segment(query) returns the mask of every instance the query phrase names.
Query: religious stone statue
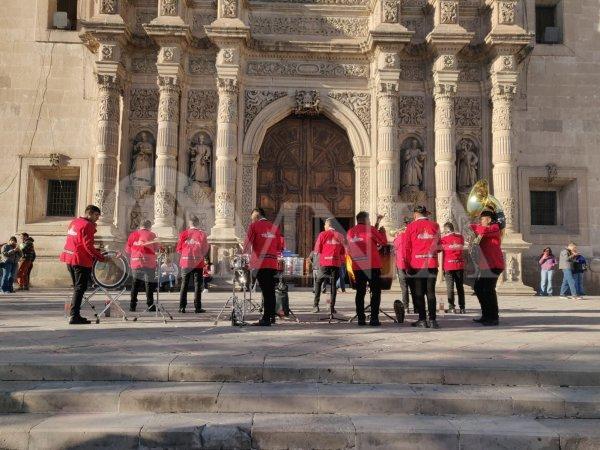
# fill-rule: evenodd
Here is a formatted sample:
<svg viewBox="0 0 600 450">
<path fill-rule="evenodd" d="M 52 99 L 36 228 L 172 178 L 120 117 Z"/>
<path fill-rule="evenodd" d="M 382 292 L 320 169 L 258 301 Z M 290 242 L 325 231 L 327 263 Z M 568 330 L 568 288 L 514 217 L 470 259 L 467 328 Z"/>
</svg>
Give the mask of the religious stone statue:
<svg viewBox="0 0 600 450">
<path fill-rule="evenodd" d="M 203 132 L 197 134 L 191 142 L 189 152 L 189 178 L 190 184 L 195 182 L 202 186 L 210 187 L 211 181 L 212 149 L 210 138 Z"/>
<path fill-rule="evenodd" d="M 134 140 L 133 146 L 132 161 L 130 175 L 132 184 L 140 186 L 151 186 L 152 180 L 152 175 L 154 164 L 154 139 L 151 133 L 144 131 L 138 134 Z"/>
<path fill-rule="evenodd" d="M 478 166 L 479 158 L 476 151 L 475 144 L 469 139 L 462 139 L 458 145 L 457 166 L 457 187 L 459 192 L 469 192 L 478 179 Z"/>
<path fill-rule="evenodd" d="M 426 157 L 426 152 L 421 148 L 418 140 L 413 137 L 410 141 L 410 146 L 404 149 L 402 160 L 402 169 L 401 186 L 403 190 L 421 190 L 423 183 L 424 164 Z"/>
</svg>

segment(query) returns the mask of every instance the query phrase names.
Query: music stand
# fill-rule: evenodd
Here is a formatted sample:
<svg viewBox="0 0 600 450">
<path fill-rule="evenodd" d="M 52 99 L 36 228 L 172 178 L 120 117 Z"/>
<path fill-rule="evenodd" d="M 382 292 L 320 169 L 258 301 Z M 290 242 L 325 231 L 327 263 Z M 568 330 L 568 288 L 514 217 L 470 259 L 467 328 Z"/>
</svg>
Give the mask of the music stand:
<svg viewBox="0 0 600 450">
<path fill-rule="evenodd" d="M 93 283 L 93 289 L 91 293 L 84 296 L 82 302 L 90 306 L 94 314 L 96 324 L 100 324 L 100 316 L 104 314 L 107 318 L 107 313 L 113 305 L 121 312 L 124 321 L 128 320 L 125 311 L 119 303 L 119 299 L 126 290 L 125 284 L 129 274 L 128 264 L 126 259 L 118 253 L 113 251 L 106 251 L 102 253 L 106 261 L 101 262 L 96 260 L 92 267 L 91 275 Z M 102 293 L 106 298 L 104 307 L 98 314 L 91 300 L 95 295 Z"/>
<path fill-rule="evenodd" d="M 167 316 L 172 322 L 173 317 L 163 304 L 160 302 L 159 295 L 161 280 L 161 274 L 160 267 L 162 262 L 165 258 L 166 254 L 161 252 L 157 257 L 157 266 L 155 271 L 157 283 L 156 286 L 156 295 L 154 296 L 152 305 L 150 305 L 143 311 L 139 315 L 134 317 L 132 321 L 136 321 L 145 313 L 154 312 L 155 317 L 161 316 L 165 325 L 167 322 Z"/>
</svg>

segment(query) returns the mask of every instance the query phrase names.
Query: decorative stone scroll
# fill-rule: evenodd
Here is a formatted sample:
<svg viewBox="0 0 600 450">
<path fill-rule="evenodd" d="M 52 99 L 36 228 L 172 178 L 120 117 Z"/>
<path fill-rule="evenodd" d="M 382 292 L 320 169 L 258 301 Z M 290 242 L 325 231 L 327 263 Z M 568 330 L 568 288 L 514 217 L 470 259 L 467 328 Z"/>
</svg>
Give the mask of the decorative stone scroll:
<svg viewBox="0 0 600 450">
<path fill-rule="evenodd" d="M 216 55 L 206 56 L 205 55 L 198 57 L 190 57 L 188 65 L 188 72 L 192 75 L 213 75 L 217 73 L 216 68 Z"/>
<path fill-rule="evenodd" d="M 283 77 L 312 76 L 328 78 L 368 78 L 369 72 L 369 66 L 366 64 L 360 64 L 320 62 L 273 61 L 250 61 L 247 66 L 246 71 L 246 75 L 257 76 L 279 76 Z"/>
<path fill-rule="evenodd" d="M 455 97 L 455 122 L 458 127 L 481 127 L 481 99 L 478 97 Z"/>
<path fill-rule="evenodd" d="M 187 122 L 198 121 L 211 121 L 215 119 L 217 115 L 218 101 L 218 95 L 216 91 L 212 90 L 189 90 L 187 98 Z"/>
<path fill-rule="evenodd" d="M 308 91 L 302 90 L 297 90 L 295 96 L 296 105 L 294 110 L 294 114 L 298 115 L 315 116 L 319 114 L 321 110 L 319 92 L 315 90 Z"/>
<path fill-rule="evenodd" d="M 386 23 L 397 23 L 399 19 L 399 12 L 398 14 L 399 7 L 398 0 L 383 0 L 383 21 Z"/>
<path fill-rule="evenodd" d="M 131 65 L 133 73 L 156 73 L 157 53 L 145 53 L 134 57 L 133 56 Z"/>
<path fill-rule="evenodd" d="M 425 65 L 420 61 L 401 60 L 400 65 L 400 79 L 404 81 L 423 81 L 425 78 Z"/>
<path fill-rule="evenodd" d="M 370 183 L 369 168 L 365 167 L 361 167 L 358 169 L 359 173 L 360 186 L 359 197 L 359 209 L 364 211 L 368 211 L 370 202 L 369 200 L 370 196 Z"/>
<path fill-rule="evenodd" d="M 131 93 L 130 110 L 130 120 L 153 120 L 157 118 L 159 95 L 158 89 L 153 89 L 143 88 L 141 89 L 133 89 Z"/>
<path fill-rule="evenodd" d="M 370 135 L 371 130 L 371 95 L 367 93 L 343 92 L 331 92 L 328 96 L 342 103 L 354 112 Z"/>
<path fill-rule="evenodd" d="M 170 192 L 166 191 L 160 191 L 155 193 L 154 197 L 155 205 L 155 215 L 162 217 L 174 217 L 175 197 Z"/>
<path fill-rule="evenodd" d="M 511 25 L 515 23 L 515 14 L 516 0 L 509 0 L 507 1 L 501 1 L 498 3 L 499 11 L 499 24 Z"/>
<path fill-rule="evenodd" d="M 398 100 L 399 110 L 399 119 L 398 123 L 401 125 L 417 125 L 421 126 L 425 124 L 425 109 L 424 98 L 420 96 L 400 96 Z"/>
<path fill-rule="evenodd" d="M 481 65 L 477 63 L 472 63 L 461 61 L 459 60 L 458 64 L 459 76 L 459 81 L 468 82 L 476 82 L 481 81 Z"/>
<path fill-rule="evenodd" d="M 250 16 L 250 26 L 254 33 L 259 34 L 280 34 L 287 35 L 291 34 L 341 37 L 354 38 L 366 37 L 368 33 L 369 19 L 365 18 L 343 17 L 331 17 L 333 16 L 319 17 L 263 16 L 252 14 Z"/>
<path fill-rule="evenodd" d="M 440 3 L 440 22 L 443 24 L 457 24 L 458 18 L 458 2 L 454 0 L 442 0 Z"/>
<path fill-rule="evenodd" d="M 245 90 L 245 108 L 244 127 L 244 131 L 247 131 L 250 125 L 254 119 L 260 112 L 263 109 L 269 104 L 280 98 L 287 96 L 287 92 L 283 91 L 253 90 Z"/>
<path fill-rule="evenodd" d="M 161 11 L 161 15 L 166 16 L 173 16 L 177 15 L 177 12 L 178 0 L 162 0 Z"/>
<path fill-rule="evenodd" d="M 114 211 L 116 196 L 115 192 L 111 190 L 99 189 L 94 192 L 94 205 L 100 209 L 103 216 L 114 217 Z"/>
<path fill-rule="evenodd" d="M 237 13 L 238 5 L 237 0 L 221 0 L 221 9 L 222 17 L 227 18 L 235 18 L 237 17 Z"/>
</svg>

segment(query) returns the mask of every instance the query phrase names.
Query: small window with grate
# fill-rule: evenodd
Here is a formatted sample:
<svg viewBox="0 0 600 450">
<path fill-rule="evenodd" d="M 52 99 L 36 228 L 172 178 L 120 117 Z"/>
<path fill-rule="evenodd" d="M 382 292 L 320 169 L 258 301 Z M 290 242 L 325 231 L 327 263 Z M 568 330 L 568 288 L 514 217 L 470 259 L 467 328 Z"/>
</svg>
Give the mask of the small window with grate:
<svg viewBox="0 0 600 450">
<path fill-rule="evenodd" d="M 50 217 L 75 217 L 77 201 L 77 192 L 78 180 L 56 180 L 50 179 L 48 182 L 47 204 L 46 215 Z"/>
<path fill-rule="evenodd" d="M 557 191 L 531 191 L 530 194 L 531 216 L 531 225 L 552 226 L 557 225 L 558 209 L 558 195 Z"/>
</svg>

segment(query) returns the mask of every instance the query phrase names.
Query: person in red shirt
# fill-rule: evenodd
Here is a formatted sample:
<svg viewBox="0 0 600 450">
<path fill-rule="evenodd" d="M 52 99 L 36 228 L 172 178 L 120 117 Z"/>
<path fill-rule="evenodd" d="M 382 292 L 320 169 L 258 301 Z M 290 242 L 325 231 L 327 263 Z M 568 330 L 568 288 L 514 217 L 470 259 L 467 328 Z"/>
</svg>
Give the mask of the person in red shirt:
<svg viewBox="0 0 600 450">
<path fill-rule="evenodd" d="M 347 233 L 347 249 L 352 262 L 352 269 L 355 275 L 356 292 L 355 301 L 359 327 L 366 325 L 366 321 L 364 301 L 367 284 L 370 288 L 371 297 L 370 326 L 379 326 L 379 310 L 381 299 L 381 261 L 378 248 L 388 244 L 384 227 L 379 228 L 379 222 L 383 216 L 378 216 L 375 226 L 371 226 L 368 212 L 361 211 L 356 216 L 357 225 L 349 229 Z"/>
<path fill-rule="evenodd" d="M 124 249 L 125 253 L 129 256 L 133 279 L 130 301 L 130 311 L 136 311 L 138 293 L 142 286 L 145 286 L 147 305 L 149 311 L 155 311 L 154 298 L 154 292 L 157 288 L 156 279 L 156 272 L 157 264 L 156 251 L 161 247 L 156 241 L 156 234 L 151 231 L 152 224 L 150 220 L 144 220 L 139 230 L 133 231 L 129 236 Z"/>
<path fill-rule="evenodd" d="M 454 289 L 455 284 L 458 297 L 459 309 L 458 313 L 465 314 L 464 274 L 465 262 L 463 254 L 464 250 L 464 238 L 460 233 L 456 233 L 454 226 L 451 222 L 444 223 L 444 234 L 441 239 L 443 255 L 443 268 L 448 300 L 449 308 L 447 312 L 452 312 L 456 313 Z"/>
<path fill-rule="evenodd" d="M 319 269 L 317 274 L 316 281 L 313 312 L 319 312 L 319 305 L 322 286 L 327 280 L 331 281 L 330 285 L 331 291 L 331 299 L 330 310 L 333 315 L 335 312 L 335 304 L 337 289 L 335 288 L 336 282 L 339 276 L 340 267 L 345 259 L 345 237 L 333 228 L 335 218 L 328 218 L 325 222 L 323 231 L 318 235 L 314 248 L 314 252 L 318 254 L 319 262 Z"/>
<path fill-rule="evenodd" d="M 266 219 L 264 210 L 261 208 L 256 208 L 252 211 L 250 227 L 248 227 L 246 239 L 244 245 L 244 253 L 250 253 L 250 268 L 257 271 L 256 278 L 261 289 L 264 301 L 263 316 L 255 325 L 260 326 L 271 326 L 271 317 L 275 317 L 276 309 L 275 287 L 276 285 L 275 277 L 278 265 L 278 259 L 284 248 L 284 239 L 280 232 L 279 228 Z"/>
<path fill-rule="evenodd" d="M 499 325 L 499 317 L 498 302 L 496 290 L 496 286 L 499 275 L 501 274 L 505 267 L 504 257 L 501 248 L 501 229 L 494 212 L 486 210 L 480 213 L 479 224 L 471 224 L 470 226 L 476 236 L 476 240 L 479 241 L 479 274 L 474 285 L 474 291 L 480 303 L 481 307 L 482 316 L 474 321 L 480 323 L 485 326 L 495 326 Z"/>
<path fill-rule="evenodd" d="M 74 219 L 70 224 L 67 233 L 66 243 L 63 251 L 60 256 L 60 261 L 65 262 L 73 283 L 73 293 L 70 308 L 70 317 L 69 324 L 87 324 L 91 323 L 88 319 L 81 316 L 80 311 L 83 297 L 91 278 L 91 272 L 93 264 L 95 260 L 104 261 L 104 256 L 94 247 L 94 236 L 96 232 L 96 222 L 99 220 L 101 213 L 100 209 L 94 205 L 88 205 L 85 210 L 84 216 Z"/>
<path fill-rule="evenodd" d="M 435 286 L 438 270 L 438 253 L 440 249 L 440 232 L 439 225 L 427 217 L 429 213 L 425 206 L 416 206 L 413 211 L 413 220 L 406 228 L 404 243 L 404 262 L 406 269 L 410 276 L 413 289 L 413 300 L 420 319 L 411 325 L 415 327 L 439 328 L 436 318 L 436 305 Z M 427 311 L 425 305 L 425 295 L 427 295 L 427 307 L 429 314 L 429 323 L 427 319 Z"/>
<path fill-rule="evenodd" d="M 176 248 L 176 252 L 180 254 L 180 265 L 182 273 L 180 292 L 179 312 L 184 314 L 187 304 L 187 294 L 189 281 L 193 276 L 194 284 L 194 301 L 195 313 L 204 313 L 201 303 L 201 295 L 204 285 L 203 273 L 205 265 L 205 257 L 209 249 L 206 233 L 199 228 L 200 222 L 197 217 L 192 217 L 189 221 L 189 228 L 180 233 Z"/>
<path fill-rule="evenodd" d="M 393 242 L 395 254 L 396 271 L 401 290 L 402 301 L 405 311 L 408 311 L 409 307 L 409 286 L 405 263 L 404 260 L 404 243 L 406 227 L 410 222 L 410 220 L 406 219 L 404 225 L 398 231 Z"/>
</svg>

